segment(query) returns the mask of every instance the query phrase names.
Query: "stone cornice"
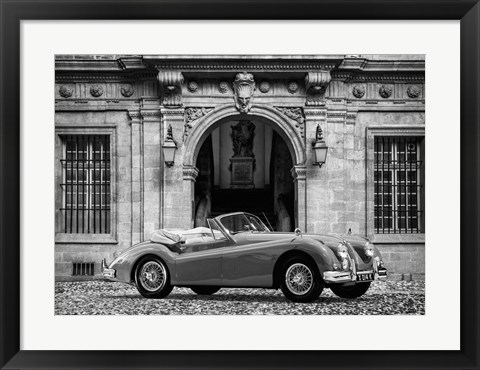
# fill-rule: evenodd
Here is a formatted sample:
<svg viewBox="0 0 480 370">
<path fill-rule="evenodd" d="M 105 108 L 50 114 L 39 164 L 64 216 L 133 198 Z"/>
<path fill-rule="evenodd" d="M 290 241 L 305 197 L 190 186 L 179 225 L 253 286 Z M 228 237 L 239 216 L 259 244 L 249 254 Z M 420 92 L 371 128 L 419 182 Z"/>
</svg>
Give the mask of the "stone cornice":
<svg viewBox="0 0 480 370">
<path fill-rule="evenodd" d="M 62 82 L 69 81 L 73 82 L 80 81 L 105 81 L 110 82 L 121 81 L 130 80 L 128 81 L 137 80 L 151 80 L 157 78 L 157 71 L 131 72 L 126 73 L 122 71 L 117 71 L 117 73 L 103 72 L 100 69 L 98 72 L 86 71 L 66 70 L 64 71 L 56 71 L 55 75 L 55 79 L 57 82 L 62 81 Z"/>
<path fill-rule="evenodd" d="M 348 82 L 395 82 L 393 81 L 401 82 L 405 82 L 424 83 L 425 79 L 425 72 L 390 72 L 386 71 L 382 72 L 372 72 L 370 73 L 365 71 L 357 72 L 341 71 L 335 70 L 331 72 L 332 80 L 338 80 Z"/>
<path fill-rule="evenodd" d="M 323 63 L 305 63 L 295 62 L 291 63 L 259 62 L 254 63 L 250 62 L 229 62 L 231 63 L 219 62 L 203 63 L 200 61 L 193 63 L 182 62 L 176 63 L 154 64 L 158 70 L 180 70 L 183 72 L 200 72 L 202 71 L 209 72 L 213 71 L 218 72 L 236 72 L 244 70 L 259 72 L 275 72 L 279 71 L 284 72 L 307 72 L 313 70 L 331 70 L 336 67 L 336 63 L 327 62 Z"/>
</svg>

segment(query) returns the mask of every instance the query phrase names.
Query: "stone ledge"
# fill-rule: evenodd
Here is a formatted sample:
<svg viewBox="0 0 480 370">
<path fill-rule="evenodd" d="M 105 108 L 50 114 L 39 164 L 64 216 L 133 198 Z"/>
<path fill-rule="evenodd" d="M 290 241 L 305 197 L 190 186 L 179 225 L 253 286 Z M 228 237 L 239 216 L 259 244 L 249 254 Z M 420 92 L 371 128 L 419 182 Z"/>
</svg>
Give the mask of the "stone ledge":
<svg viewBox="0 0 480 370">
<path fill-rule="evenodd" d="M 55 235 L 55 243 L 58 244 L 118 244 L 118 240 L 114 236 L 110 235 L 80 234 L 65 234 L 59 233 Z"/>
<path fill-rule="evenodd" d="M 421 273 L 388 273 L 387 278 L 387 280 L 398 281 L 425 281 L 425 274 Z"/>
<path fill-rule="evenodd" d="M 372 243 L 383 244 L 425 244 L 425 234 L 375 234 L 371 239 Z"/>
</svg>

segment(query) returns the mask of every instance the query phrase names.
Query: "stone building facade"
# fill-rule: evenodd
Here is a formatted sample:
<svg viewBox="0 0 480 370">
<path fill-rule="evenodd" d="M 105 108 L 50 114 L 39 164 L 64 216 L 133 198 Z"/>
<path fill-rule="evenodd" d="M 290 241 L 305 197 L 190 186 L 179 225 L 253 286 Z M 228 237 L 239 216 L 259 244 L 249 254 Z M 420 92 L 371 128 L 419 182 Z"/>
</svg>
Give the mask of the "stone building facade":
<svg viewBox="0 0 480 370">
<path fill-rule="evenodd" d="M 350 233 L 366 235 L 378 246 L 393 277 L 406 279 L 422 277 L 424 273 L 425 239 L 424 171 L 425 167 L 425 56 L 412 55 L 226 56 L 168 56 L 58 55 L 55 61 L 56 238 L 55 265 L 57 277 L 99 275 L 101 258 L 112 259 L 115 251 L 147 239 L 156 228 L 188 228 L 203 224 L 206 218 L 224 212 L 244 210 L 263 215 L 277 230 L 292 230 L 296 227 L 310 233 Z M 320 141 L 328 147 L 325 164 L 318 165 L 313 145 Z M 173 150 L 174 159 L 167 158 Z"/>
</svg>

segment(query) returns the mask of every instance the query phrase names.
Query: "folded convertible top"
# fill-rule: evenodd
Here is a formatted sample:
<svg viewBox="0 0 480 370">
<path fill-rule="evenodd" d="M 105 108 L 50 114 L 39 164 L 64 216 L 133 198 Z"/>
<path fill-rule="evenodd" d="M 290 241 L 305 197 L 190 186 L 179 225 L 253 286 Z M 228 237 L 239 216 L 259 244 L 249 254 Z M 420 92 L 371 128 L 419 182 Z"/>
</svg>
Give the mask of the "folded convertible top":
<svg viewBox="0 0 480 370">
<path fill-rule="evenodd" d="M 193 229 L 183 230 L 170 230 L 160 229 L 153 232 L 150 238 L 152 242 L 163 244 L 167 246 L 170 246 L 175 244 L 184 242 L 188 239 L 198 237 L 204 235 L 211 235 L 211 229 L 204 227 L 198 227 Z"/>
</svg>

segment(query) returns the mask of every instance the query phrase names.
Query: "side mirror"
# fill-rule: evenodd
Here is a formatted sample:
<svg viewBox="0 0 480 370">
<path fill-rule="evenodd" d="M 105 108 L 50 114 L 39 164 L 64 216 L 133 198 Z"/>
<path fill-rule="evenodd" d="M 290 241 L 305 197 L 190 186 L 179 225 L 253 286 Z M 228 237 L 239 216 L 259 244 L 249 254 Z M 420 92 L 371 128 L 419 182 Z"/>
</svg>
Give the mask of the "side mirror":
<svg viewBox="0 0 480 370">
<path fill-rule="evenodd" d="M 244 229 L 243 227 L 244 231 L 250 231 L 250 226 L 248 225 L 244 225 Z"/>
<path fill-rule="evenodd" d="M 300 229 L 298 228 L 297 227 L 294 231 L 295 235 L 297 236 L 301 236 L 302 234 Z"/>
</svg>

